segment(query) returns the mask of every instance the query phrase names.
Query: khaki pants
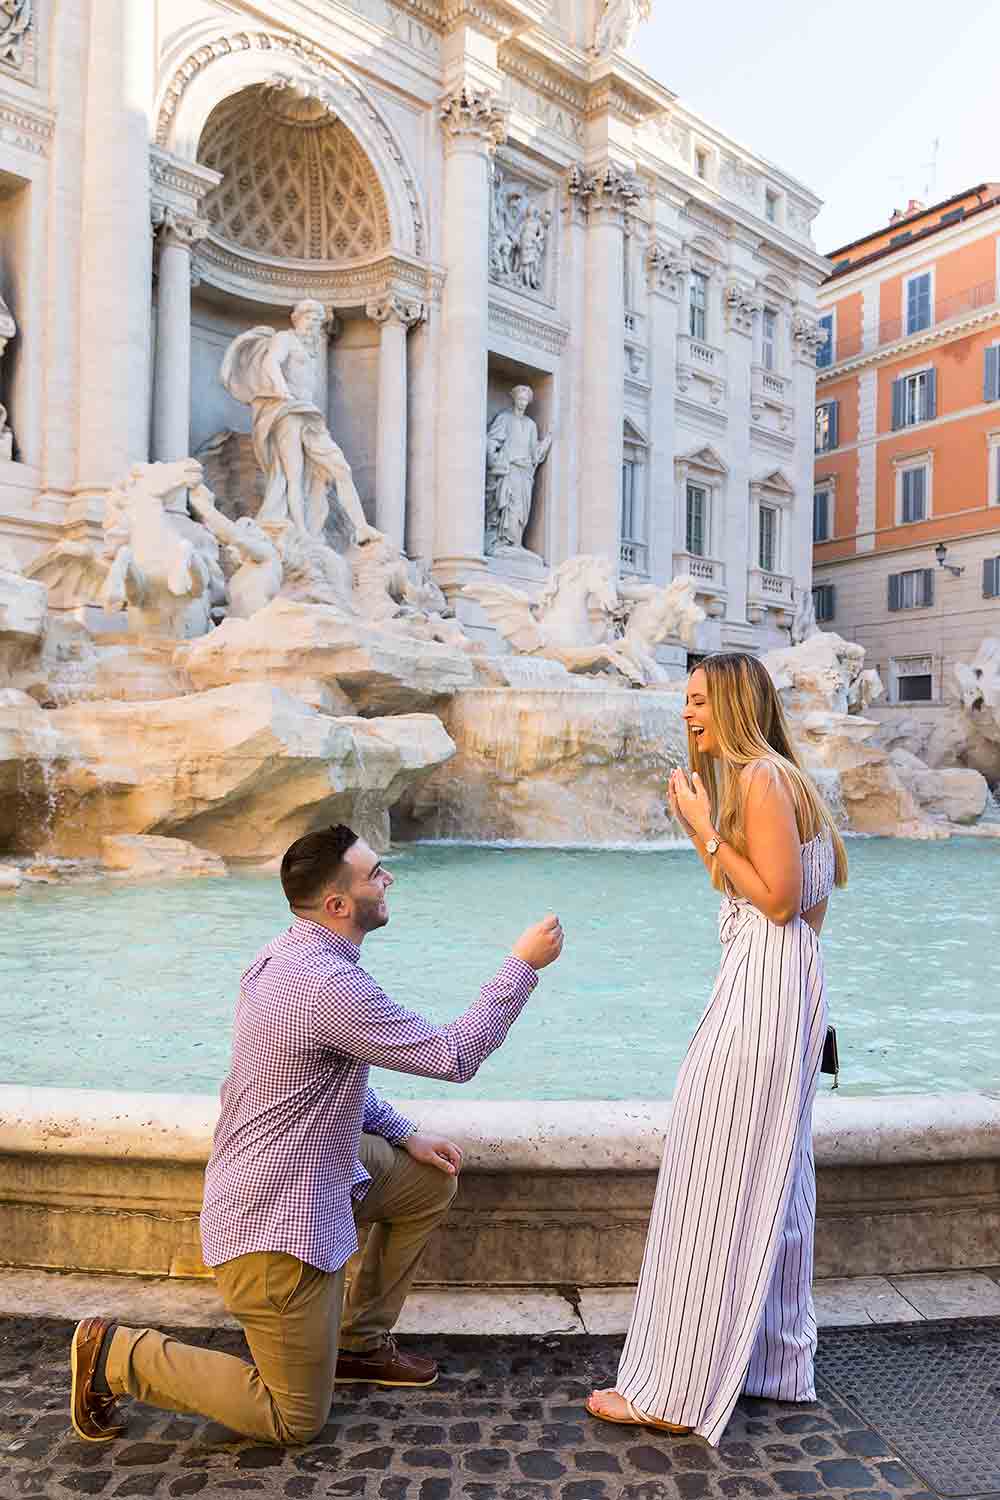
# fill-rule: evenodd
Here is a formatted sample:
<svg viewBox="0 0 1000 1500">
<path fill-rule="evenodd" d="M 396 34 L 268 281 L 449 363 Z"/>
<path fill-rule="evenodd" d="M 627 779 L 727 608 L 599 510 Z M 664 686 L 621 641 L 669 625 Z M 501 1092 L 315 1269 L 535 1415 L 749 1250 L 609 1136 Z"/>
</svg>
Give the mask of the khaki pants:
<svg viewBox="0 0 1000 1500">
<path fill-rule="evenodd" d="M 338 1347 L 358 1352 L 378 1349 L 399 1316 L 427 1239 L 446 1213 L 457 1189 L 457 1179 L 416 1161 L 378 1136 L 362 1135 L 359 1156 L 373 1180 L 365 1197 L 355 1205 L 355 1222 L 372 1226 L 360 1266 L 344 1303 L 345 1270 L 325 1273 L 285 1253 L 259 1252 L 240 1256 L 215 1268 L 215 1276 L 227 1308 L 242 1325 L 254 1362 L 185 1344 L 151 1329 L 117 1328 L 105 1368 L 110 1389 L 164 1409 L 200 1414 L 242 1434 L 283 1445 L 309 1442 L 327 1421 L 333 1395 Z"/>
</svg>

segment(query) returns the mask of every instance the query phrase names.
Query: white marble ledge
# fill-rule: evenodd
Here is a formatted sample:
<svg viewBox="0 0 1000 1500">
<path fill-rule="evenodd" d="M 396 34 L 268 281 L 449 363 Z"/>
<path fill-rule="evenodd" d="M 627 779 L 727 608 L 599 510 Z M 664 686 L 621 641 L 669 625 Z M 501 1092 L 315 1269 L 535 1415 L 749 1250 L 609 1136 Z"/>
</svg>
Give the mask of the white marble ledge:
<svg viewBox="0 0 1000 1500">
<path fill-rule="evenodd" d="M 587 1334 L 625 1335 L 635 1294 L 632 1286 L 561 1291 L 506 1288 L 418 1288 L 406 1302 L 397 1331 L 412 1335 L 524 1335 Z M 107 1316 L 131 1326 L 202 1327 L 236 1328 L 211 1280 L 188 1280 L 9 1269 L 0 1278 L 0 1317 L 45 1317 L 72 1320 L 91 1315 Z M 1000 1312 L 1000 1284 L 988 1272 L 948 1272 L 922 1276 L 870 1277 L 818 1281 L 813 1288 L 819 1327 L 918 1322 L 926 1319 L 976 1316 L 991 1317 Z"/>
<path fill-rule="evenodd" d="M 407 1105 L 424 1128 L 455 1138 L 465 1149 L 467 1169 L 478 1171 L 657 1171 L 671 1107 L 670 1101 L 490 1101 L 457 1099 Z M 203 1164 L 208 1156 L 218 1107 L 214 1096 L 52 1089 L 0 1086 L 0 1154 L 31 1154 Z M 993 1159 L 1000 1155 L 1000 1093 L 859 1097 L 827 1091 L 818 1096 L 814 1117 L 815 1154 L 819 1167 L 882 1166 Z"/>
</svg>

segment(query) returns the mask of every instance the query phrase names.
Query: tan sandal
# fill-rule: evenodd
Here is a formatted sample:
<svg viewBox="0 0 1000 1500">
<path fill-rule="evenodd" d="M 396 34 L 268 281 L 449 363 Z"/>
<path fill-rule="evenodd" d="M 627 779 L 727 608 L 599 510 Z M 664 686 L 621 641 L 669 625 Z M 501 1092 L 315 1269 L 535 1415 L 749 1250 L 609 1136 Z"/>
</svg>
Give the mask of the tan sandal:
<svg viewBox="0 0 1000 1500">
<path fill-rule="evenodd" d="M 692 1427 L 674 1424 L 658 1419 L 651 1418 L 638 1411 L 634 1404 L 623 1397 L 618 1397 L 623 1401 L 629 1413 L 628 1417 L 613 1416 L 598 1410 L 591 1404 L 594 1395 L 600 1395 L 604 1392 L 594 1392 L 584 1405 L 590 1415 L 600 1420 L 617 1425 L 631 1425 L 669 1432 L 675 1435 L 691 1434 Z M 615 1390 L 614 1395 L 620 1395 Z"/>
</svg>

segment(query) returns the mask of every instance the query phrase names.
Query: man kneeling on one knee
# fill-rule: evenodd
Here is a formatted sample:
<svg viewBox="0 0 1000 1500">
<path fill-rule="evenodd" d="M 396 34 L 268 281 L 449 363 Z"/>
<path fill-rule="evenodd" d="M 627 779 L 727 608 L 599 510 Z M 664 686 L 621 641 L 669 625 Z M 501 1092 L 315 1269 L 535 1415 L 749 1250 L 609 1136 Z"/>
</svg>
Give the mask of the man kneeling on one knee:
<svg viewBox="0 0 1000 1500">
<path fill-rule="evenodd" d="M 457 1082 L 468 1081 L 504 1038 L 537 984 L 537 972 L 559 956 L 564 936 L 553 915 L 527 930 L 479 997 L 458 1020 L 438 1027 L 393 1001 L 359 965 L 363 938 L 388 922 L 387 895 L 393 878 L 369 846 L 344 825 L 308 834 L 291 845 L 281 863 L 281 882 L 294 917 L 290 928 L 262 950 L 243 976 L 234 1025 L 232 1059 L 206 1174 L 201 1226 L 204 1260 L 213 1270 L 227 1308 L 242 1326 L 254 1362 L 180 1342 L 152 1329 L 131 1329 L 97 1317 L 81 1321 L 72 1341 L 72 1422 L 79 1437 L 96 1442 L 112 1440 L 125 1429 L 115 1410 L 115 1398 L 126 1394 L 160 1408 L 204 1415 L 241 1434 L 285 1445 L 311 1441 L 328 1419 L 335 1381 L 363 1381 L 385 1386 L 428 1386 L 438 1375 L 433 1361 L 399 1350 L 391 1336 L 425 1245 L 454 1198 L 463 1154 L 449 1141 L 425 1135 L 367 1086 L 370 1065 Z M 345 1265 L 358 1248 L 357 1225 L 372 1226 L 360 1268 L 344 1298 Z"/>
</svg>

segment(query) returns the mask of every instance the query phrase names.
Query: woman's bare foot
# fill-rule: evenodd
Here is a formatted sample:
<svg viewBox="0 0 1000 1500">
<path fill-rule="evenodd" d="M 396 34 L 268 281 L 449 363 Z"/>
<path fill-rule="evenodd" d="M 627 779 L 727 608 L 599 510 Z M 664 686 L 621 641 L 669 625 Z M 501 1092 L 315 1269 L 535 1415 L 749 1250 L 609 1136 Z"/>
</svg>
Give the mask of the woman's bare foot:
<svg viewBox="0 0 1000 1500">
<path fill-rule="evenodd" d="M 624 1425 L 633 1425 L 680 1434 L 690 1433 L 692 1429 L 656 1419 L 645 1417 L 636 1411 L 625 1398 L 612 1387 L 594 1391 L 585 1403 L 586 1409 L 591 1415 L 608 1422 Z"/>
</svg>

